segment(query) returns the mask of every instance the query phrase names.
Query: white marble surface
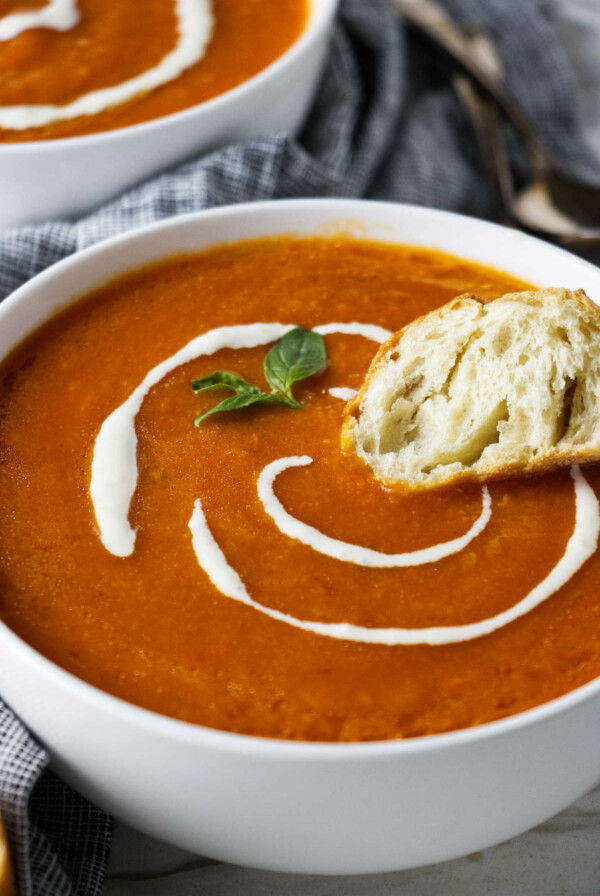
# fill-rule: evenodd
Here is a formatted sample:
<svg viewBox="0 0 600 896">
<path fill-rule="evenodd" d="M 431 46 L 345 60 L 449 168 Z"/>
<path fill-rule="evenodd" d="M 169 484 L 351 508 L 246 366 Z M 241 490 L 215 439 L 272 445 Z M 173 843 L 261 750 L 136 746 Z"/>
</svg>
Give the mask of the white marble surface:
<svg viewBox="0 0 600 896">
<path fill-rule="evenodd" d="M 508 842 L 463 858 L 429 867 L 378 875 L 335 877 L 292 875 L 249 870 L 189 854 L 153 840 L 123 825 L 116 828 L 105 896 L 283 896 L 416 896 L 600 896 L 600 787 L 541 826 Z M 558 33 L 574 68 L 580 90 L 582 113 L 587 137 L 600 154 L 600 0 L 561 0 L 561 20 Z"/>
</svg>

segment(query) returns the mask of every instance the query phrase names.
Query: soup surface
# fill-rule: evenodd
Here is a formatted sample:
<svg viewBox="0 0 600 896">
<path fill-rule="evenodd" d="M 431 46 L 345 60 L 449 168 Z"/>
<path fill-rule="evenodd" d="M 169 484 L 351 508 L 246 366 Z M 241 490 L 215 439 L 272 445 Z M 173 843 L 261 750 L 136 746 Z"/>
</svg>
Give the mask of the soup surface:
<svg viewBox="0 0 600 896">
<path fill-rule="evenodd" d="M 559 562 L 576 527 L 574 485 L 569 469 L 539 478 L 490 483 L 490 519 L 482 530 L 463 541 L 482 514 L 482 488 L 467 485 L 412 496 L 383 488 L 360 461 L 340 452 L 340 426 L 347 390 L 357 389 L 377 348 L 378 328 L 392 331 L 467 289 L 488 299 L 525 286 L 509 276 L 438 253 L 341 238 L 315 239 L 280 238 L 218 247 L 199 255 L 175 258 L 119 278 L 53 318 L 12 354 L 0 369 L 0 618 L 43 654 L 85 680 L 124 699 L 168 715 L 220 729 L 290 739 L 342 741 L 410 737 L 466 727 L 516 713 L 564 693 L 600 674 L 600 557 L 594 554 L 566 583 L 534 609 L 488 634 L 450 643 L 387 644 L 370 641 L 372 633 L 468 626 L 509 610 L 547 578 Z M 189 381 L 225 369 L 266 388 L 262 365 L 269 344 L 221 349 L 173 367 L 147 393 L 136 416 L 137 482 L 128 515 L 136 539 L 130 556 L 117 556 L 104 546 L 90 495 L 91 466 L 102 425 L 155 367 L 207 330 L 229 326 L 244 334 L 257 321 L 326 328 L 327 370 L 294 386 L 303 407 L 258 406 L 212 416 L 196 428 L 193 421 L 230 392 L 192 393 Z M 276 501 L 288 516 L 336 540 L 387 554 L 412 552 L 464 538 L 446 557 L 387 568 L 331 556 L 287 533 Z M 280 458 L 299 461 L 273 474 L 270 500 L 264 470 Z M 594 491 L 600 489 L 599 469 L 587 466 L 582 472 Z M 194 509 L 201 506 L 204 527 L 190 528 Z M 354 321 L 370 328 L 343 328 Z"/>
<path fill-rule="evenodd" d="M 42 10 L 52 4 L 22 0 L 0 0 L 0 141 L 7 142 L 61 138 L 114 129 L 154 119 L 206 101 L 242 83 L 269 65 L 297 39 L 306 24 L 309 0 L 212 0 L 213 34 L 195 14 L 193 5 L 207 0 L 144 0 L 142 17 L 139 0 L 57 0 L 74 10 L 72 23 L 58 18 L 53 26 L 36 27 L 36 20 L 11 38 L 12 29 L 3 40 L 2 23 L 15 14 Z M 92 93 L 125 84 L 155 70 L 159 81 L 166 57 L 181 43 L 182 33 L 192 37 L 196 29 L 199 47 L 206 38 L 204 54 L 194 63 L 195 48 L 181 50 L 182 73 L 148 90 L 143 81 L 129 92 L 133 95 L 124 102 L 120 93 L 108 95 L 101 111 L 60 120 L 57 113 L 44 113 L 44 106 L 65 107 Z M 34 114 L 49 117 L 48 121 L 27 126 L 33 106 L 38 108 Z M 6 116 L 25 106 L 16 128 Z M 192 9 L 187 18 L 178 12 L 178 7 Z"/>
</svg>

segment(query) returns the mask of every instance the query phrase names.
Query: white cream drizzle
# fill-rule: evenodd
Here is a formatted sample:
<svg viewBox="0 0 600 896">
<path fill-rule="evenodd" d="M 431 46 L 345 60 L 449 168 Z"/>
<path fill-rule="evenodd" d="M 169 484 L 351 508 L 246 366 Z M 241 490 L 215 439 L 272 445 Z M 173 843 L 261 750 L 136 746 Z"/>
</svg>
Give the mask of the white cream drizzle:
<svg viewBox="0 0 600 896">
<path fill-rule="evenodd" d="M 332 334 L 340 334 L 361 336 L 377 343 L 383 343 L 392 335 L 391 331 L 380 326 L 355 322 L 347 323 L 332 323 L 315 327 L 314 331 L 324 336 Z"/>
<path fill-rule="evenodd" d="M 66 31 L 76 26 L 80 18 L 76 0 L 50 0 L 45 6 L 38 10 L 10 14 L 0 18 L 0 41 L 7 41 L 32 28 L 46 28 L 59 31 Z"/>
<path fill-rule="evenodd" d="M 154 367 L 134 391 L 103 423 L 95 442 L 91 470 L 90 494 L 102 543 L 114 555 L 123 557 L 131 555 L 134 549 L 136 535 L 127 518 L 132 497 L 137 484 L 137 438 L 135 430 L 135 418 L 148 391 L 175 368 L 199 357 L 211 355 L 224 348 L 251 348 L 278 340 L 296 325 L 276 323 L 257 323 L 215 328 L 195 338 L 173 355 Z M 322 334 L 337 333 L 349 333 L 380 342 L 388 337 L 389 331 L 369 324 L 351 323 L 333 323 L 315 329 Z"/>
<path fill-rule="evenodd" d="M 343 387 L 333 387 L 328 390 L 329 394 L 333 397 L 338 398 L 344 401 L 348 401 L 352 398 L 356 396 L 357 390 L 349 388 Z"/>
<path fill-rule="evenodd" d="M 127 519 L 130 503 L 137 484 L 137 471 L 135 418 L 148 391 L 174 369 L 201 356 L 208 356 L 224 348 L 249 348 L 275 341 L 282 337 L 293 326 L 277 323 L 258 323 L 254 324 L 215 328 L 193 339 L 177 352 L 153 368 L 125 402 L 104 420 L 95 442 L 91 470 L 90 493 L 102 543 L 111 553 L 122 557 L 130 555 L 134 550 L 135 534 Z"/>
<path fill-rule="evenodd" d="M 19 130 L 44 126 L 53 122 L 96 114 L 112 106 L 116 106 L 177 78 L 187 69 L 202 58 L 212 37 L 214 22 L 211 0 L 174 0 L 177 19 L 178 38 L 175 48 L 163 57 L 156 66 L 120 84 L 91 91 L 64 105 L 41 104 L 0 106 L 0 127 L 11 130 Z M 32 27 L 49 27 L 64 31 L 75 26 L 79 18 L 75 0 L 52 0 L 49 6 L 35 12 L 11 15 L 0 18 L 0 40 L 6 40 Z"/>
<path fill-rule="evenodd" d="M 520 601 L 507 610 L 479 622 L 461 625 L 406 629 L 402 628 L 371 628 L 345 623 L 323 623 L 306 621 L 259 604 L 250 597 L 239 575 L 229 564 L 212 536 L 202 510 L 201 502 L 197 500 L 189 523 L 195 553 L 199 563 L 213 584 L 226 596 L 240 601 L 272 618 L 303 630 L 337 639 L 390 646 L 405 645 L 444 645 L 477 638 L 491 633 L 531 611 L 562 587 L 596 551 L 600 524 L 599 506 L 594 492 L 582 475 L 579 467 L 575 466 L 570 470 L 575 486 L 576 510 L 575 528 L 561 559 L 546 577 Z"/>
<path fill-rule="evenodd" d="M 469 543 L 483 531 L 491 517 L 491 499 L 486 485 L 482 490 L 482 511 L 467 533 L 452 540 L 409 552 L 390 554 L 335 539 L 310 526 L 289 514 L 275 495 L 273 489 L 274 481 L 279 474 L 288 468 L 309 465 L 313 462 L 310 456 L 295 456 L 281 458 L 267 465 L 260 473 L 257 485 L 258 495 L 266 511 L 281 532 L 320 553 L 338 560 L 368 567 L 384 568 L 409 567 L 432 563 L 463 550 Z"/>
</svg>

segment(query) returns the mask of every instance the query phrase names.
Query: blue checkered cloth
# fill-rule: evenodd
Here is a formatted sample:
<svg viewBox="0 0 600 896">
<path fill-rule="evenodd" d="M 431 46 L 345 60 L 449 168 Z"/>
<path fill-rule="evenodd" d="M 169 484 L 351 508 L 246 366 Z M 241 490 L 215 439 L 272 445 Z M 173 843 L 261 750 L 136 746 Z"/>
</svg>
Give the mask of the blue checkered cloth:
<svg viewBox="0 0 600 896">
<path fill-rule="evenodd" d="M 172 216 L 230 203 L 280 198 L 322 196 L 363 197 L 410 202 L 490 218 L 495 217 L 494 196 L 486 178 L 475 137 L 434 51 L 402 25 L 385 0 L 342 0 L 327 66 L 308 122 L 299 139 L 278 133 L 213 152 L 146 182 L 85 218 L 75 222 L 57 221 L 0 234 L 0 299 L 55 261 L 100 240 Z M 0 700 L 0 809 L 7 829 L 21 896 L 91 896 L 102 892 L 110 844 L 111 820 L 70 790 L 47 769 L 49 756 Z M 494 38 L 507 72 L 507 86 L 564 170 L 578 180 L 600 184 L 600 164 L 582 142 L 572 75 L 553 32 L 553 3 L 548 0 L 442 0 L 455 19 L 480 25 Z M 516 180 L 527 178 L 527 162 L 514 138 L 509 139 Z"/>
</svg>

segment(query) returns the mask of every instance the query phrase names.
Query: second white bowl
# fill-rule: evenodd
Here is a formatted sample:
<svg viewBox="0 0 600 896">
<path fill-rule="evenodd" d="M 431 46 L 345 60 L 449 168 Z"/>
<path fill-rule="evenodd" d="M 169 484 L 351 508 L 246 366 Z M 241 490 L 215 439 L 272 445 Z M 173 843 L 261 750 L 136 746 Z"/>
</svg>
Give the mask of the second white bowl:
<svg viewBox="0 0 600 896">
<path fill-rule="evenodd" d="M 137 183 L 186 159 L 222 146 L 276 132 L 296 133 L 305 119 L 323 67 L 334 14 L 338 0 L 311 0 L 308 24 L 298 39 L 287 51 L 264 70 L 239 86 L 213 99 L 179 112 L 134 126 L 86 136 L 55 140 L 0 144 L 0 230 L 50 219 L 75 217 L 90 211 Z"/>
</svg>

